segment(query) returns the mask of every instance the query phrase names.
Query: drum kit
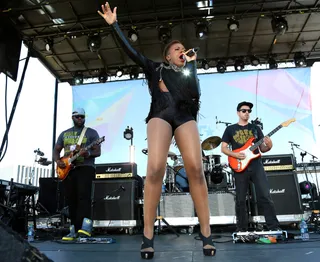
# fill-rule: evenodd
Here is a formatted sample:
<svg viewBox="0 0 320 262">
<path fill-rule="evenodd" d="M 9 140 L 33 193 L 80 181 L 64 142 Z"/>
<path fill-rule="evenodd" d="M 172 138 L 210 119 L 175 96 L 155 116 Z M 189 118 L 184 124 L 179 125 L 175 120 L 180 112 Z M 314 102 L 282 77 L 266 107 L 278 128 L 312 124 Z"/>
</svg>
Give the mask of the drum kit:
<svg viewBox="0 0 320 262">
<path fill-rule="evenodd" d="M 212 155 L 205 155 L 204 151 L 212 150 L 218 147 L 222 141 L 220 137 L 216 136 L 212 136 L 205 139 L 201 144 L 202 152 L 203 158 L 202 156 L 203 167 L 208 187 L 209 189 L 212 184 L 220 184 L 226 177 L 223 171 L 226 166 L 220 163 L 221 155 L 214 154 Z M 189 192 L 189 185 L 187 176 L 183 161 L 182 156 L 169 151 L 167 157 L 174 161 L 172 166 L 167 163 L 166 167 L 165 176 L 165 184 L 166 192 L 168 193 Z M 142 152 L 147 155 L 149 150 L 143 148 Z M 224 184 L 227 185 L 227 183 Z"/>
</svg>

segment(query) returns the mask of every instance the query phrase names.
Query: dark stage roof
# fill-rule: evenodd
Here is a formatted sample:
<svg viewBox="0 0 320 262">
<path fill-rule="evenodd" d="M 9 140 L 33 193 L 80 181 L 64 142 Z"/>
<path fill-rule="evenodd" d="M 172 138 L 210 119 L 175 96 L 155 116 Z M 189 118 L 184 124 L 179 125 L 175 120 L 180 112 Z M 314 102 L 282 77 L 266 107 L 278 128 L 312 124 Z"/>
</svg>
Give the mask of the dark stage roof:
<svg viewBox="0 0 320 262">
<path fill-rule="evenodd" d="M 202 59 L 206 59 L 210 66 L 216 66 L 218 60 L 225 60 L 231 66 L 237 58 L 245 59 L 245 63 L 250 64 L 250 55 L 256 55 L 262 63 L 266 63 L 270 57 L 274 57 L 278 62 L 292 61 L 295 52 L 302 51 L 308 60 L 315 60 L 320 57 L 320 17 L 318 4 L 320 0 L 283 1 L 267 0 L 237 0 L 192 1 L 188 0 L 119 0 L 110 2 L 111 7 L 118 6 L 118 22 L 126 35 L 133 26 L 138 32 L 139 37 L 136 42 L 132 43 L 136 49 L 152 60 L 160 61 L 164 44 L 158 38 L 159 27 L 170 27 L 172 34 L 172 39 L 181 39 L 187 48 L 197 46 L 201 48 L 198 54 L 200 68 Z M 116 70 L 121 67 L 128 71 L 133 63 L 120 47 L 115 38 L 110 28 L 96 12 L 104 1 L 82 0 L 13 0 L 3 10 L 15 24 L 23 36 L 24 42 L 35 50 L 35 54 L 55 77 L 63 82 L 67 81 L 71 83 L 74 76 L 78 71 L 86 77 L 95 77 L 104 71 L 111 75 L 115 75 Z M 270 22 L 275 18 L 287 20 L 288 28 L 284 34 L 275 34 Z M 102 40 L 100 49 L 96 52 L 91 52 L 88 47 L 88 36 L 100 34 Z M 197 39 L 196 34 L 196 25 L 200 24 L 206 23 L 208 27 L 208 34 L 206 39 Z M 227 25 L 232 18 L 239 23 L 239 31 L 230 31 Z M 48 42 L 52 46 L 50 51 L 45 50 Z"/>
</svg>

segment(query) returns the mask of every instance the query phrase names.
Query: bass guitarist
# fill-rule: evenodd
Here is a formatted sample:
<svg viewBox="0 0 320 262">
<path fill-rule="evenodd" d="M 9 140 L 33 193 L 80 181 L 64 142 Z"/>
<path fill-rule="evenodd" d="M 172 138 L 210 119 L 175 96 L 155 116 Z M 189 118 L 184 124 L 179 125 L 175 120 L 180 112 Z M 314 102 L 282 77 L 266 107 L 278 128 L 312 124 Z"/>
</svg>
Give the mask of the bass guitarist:
<svg viewBox="0 0 320 262">
<path fill-rule="evenodd" d="M 236 150 L 244 146 L 248 140 L 254 138 L 253 142 L 259 141 L 262 138 L 264 142 L 254 151 L 254 154 L 258 154 L 257 157 L 253 158 L 243 171 L 239 172 L 234 172 L 235 183 L 236 187 L 236 204 L 237 226 L 237 231 L 248 231 L 248 217 L 247 212 L 246 197 L 250 180 L 254 183 L 257 196 L 258 205 L 263 209 L 263 213 L 265 217 L 266 223 L 269 230 L 281 230 L 276 215 L 274 204 L 271 198 L 267 177 L 262 163 L 259 150 L 264 153 L 269 151 L 272 147 L 272 141 L 267 135 L 265 138 L 259 126 L 249 123 L 250 114 L 252 110 L 253 104 L 245 101 L 238 104 L 237 108 L 237 112 L 239 119 L 238 123 L 227 126 L 222 138 L 221 151 L 230 158 L 241 160 L 246 159 L 246 154 L 242 152 L 233 152 Z M 231 145 L 231 151 L 229 148 Z"/>
<path fill-rule="evenodd" d="M 70 232 L 68 235 L 63 237 L 62 240 L 69 241 L 75 240 L 79 234 L 87 236 L 91 236 L 92 227 L 91 214 L 91 185 L 95 175 L 95 158 L 100 156 L 101 152 L 100 145 L 95 145 L 89 150 L 82 149 L 100 138 L 99 137 L 98 133 L 95 129 L 85 127 L 85 111 L 81 107 L 72 111 L 72 118 L 74 126 L 62 132 L 59 136 L 53 151 L 53 156 L 54 160 L 57 164 L 58 168 L 63 169 L 67 168 L 66 163 L 60 159 L 60 153 L 64 148 L 64 157 L 71 156 L 80 151 L 80 156 L 72 163 L 73 167 L 69 172 L 63 182 L 67 205 L 69 206 L 69 212 L 71 221 Z"/>
</svg>

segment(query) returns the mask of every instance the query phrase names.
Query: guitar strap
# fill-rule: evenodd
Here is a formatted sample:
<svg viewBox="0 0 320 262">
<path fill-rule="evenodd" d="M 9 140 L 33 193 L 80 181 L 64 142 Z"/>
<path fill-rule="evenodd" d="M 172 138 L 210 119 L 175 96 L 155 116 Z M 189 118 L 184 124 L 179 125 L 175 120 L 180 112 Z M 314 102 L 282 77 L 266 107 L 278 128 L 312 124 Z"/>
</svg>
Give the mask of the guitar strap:
<svg viewBox="0 0 320 262">
<path fill-rule="evenodd" d="M 80 147 L 81 144 L 84 136 L 87 129 L 87 127 L 84 127 L 82 130 L 82 131 L 78 140 L 77 145 Z"/>
</svg>

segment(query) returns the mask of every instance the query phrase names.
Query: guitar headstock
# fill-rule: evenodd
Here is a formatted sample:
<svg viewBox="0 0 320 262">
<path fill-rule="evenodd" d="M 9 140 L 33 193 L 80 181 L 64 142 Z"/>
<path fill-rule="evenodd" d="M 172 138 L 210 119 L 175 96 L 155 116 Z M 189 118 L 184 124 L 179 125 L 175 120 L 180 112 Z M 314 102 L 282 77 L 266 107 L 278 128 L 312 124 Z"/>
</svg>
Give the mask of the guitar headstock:
<svg viewBox="0 0 320 262">
<path fill-rule="evenodd" d="M 94 142 L 95 145 L 98 145 L 105 141 L 105 136 L 104 136 L 102 137 L 101 137 Z"/>
<path fill-rule="evenodd" d="M 282 127 L 287 127 L 288 126 L 292 123 L 296 121 L 296 119 L 294 118 L 292 118 L 286 121 L 281 124 Z"/>
</svg>

